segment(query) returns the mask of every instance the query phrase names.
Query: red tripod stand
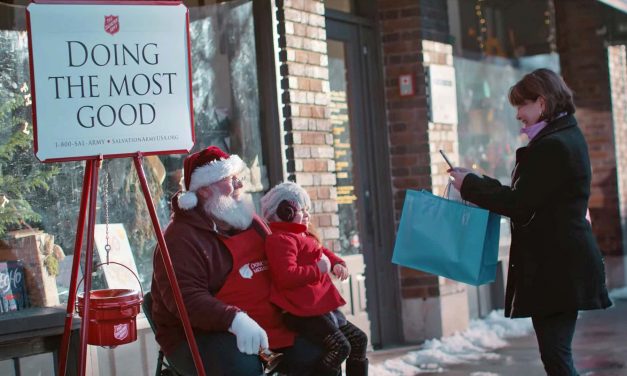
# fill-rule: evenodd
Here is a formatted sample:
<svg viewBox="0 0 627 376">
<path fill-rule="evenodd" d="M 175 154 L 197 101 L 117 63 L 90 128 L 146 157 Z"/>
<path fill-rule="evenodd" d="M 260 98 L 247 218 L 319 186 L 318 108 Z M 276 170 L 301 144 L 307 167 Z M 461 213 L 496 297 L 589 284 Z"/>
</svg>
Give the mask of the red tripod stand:
<svg viewBox="0 0 627 376">
<path fill-rule="evenodd" d="M 87 159 L 85 169 L 74 251 L 74 255 L 67 307 L 64 332 L 60 349 L 58 374 L 64 376 L 66 371 L 69 341 L 77 292 L 77 281 L 83 238 L 83 232 L 86 214 L 88 213 L 87 241 L 84 274 L 84 310 L 80 333 L 79 375 L 85 375 L 88 332 L 90 298 L 94 235 L 99 169 L 102 161 L 102 157 Z M 176 278 L 168 250 L 158 220 L 143 168 L 141 152 L 132 158 L 134 163 L 157 238 L 167 275 L 174 294 L 175 300 L 197 371 L 200 376 L 205 376 L 204 369 L 188 316 Z"/>
</svg>

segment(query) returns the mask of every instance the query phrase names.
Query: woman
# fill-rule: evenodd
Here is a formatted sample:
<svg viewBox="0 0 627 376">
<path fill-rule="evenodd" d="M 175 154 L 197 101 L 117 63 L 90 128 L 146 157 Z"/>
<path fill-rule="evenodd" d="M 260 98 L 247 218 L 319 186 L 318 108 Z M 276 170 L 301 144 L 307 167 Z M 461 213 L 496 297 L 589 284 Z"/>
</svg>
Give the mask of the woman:
<svg viewBox="0 0 627 376">
<path fill-rule="evenodd" d="M 511 186 L 503 186 L 495 179 L 479 175 L 468 169 L 456 168 L 449 170 L 454 186 L 460 191 L 463 198 L 493 212 L 509 217 L 512 231 L 505 314 L 509 317 L 531 317 L 535 331 L 543 364 L 548 376 L 577 375 L 573 362 L 571 345 L 579 310 L 606 308 L 611 305 L 605 283 L 604 264 L 586 215 L 591 179 L 591 169 L 586 142 L 574 116 L 575 109 L 571 91 L 557 74 L 547 69 L 539 69 L 526 75 L 510 89 L 509 101 L 517 110 L 517 118 L 523 125 L 521 132 L 529 137 L 528 145 L 517 150 Z"/>
</svg>

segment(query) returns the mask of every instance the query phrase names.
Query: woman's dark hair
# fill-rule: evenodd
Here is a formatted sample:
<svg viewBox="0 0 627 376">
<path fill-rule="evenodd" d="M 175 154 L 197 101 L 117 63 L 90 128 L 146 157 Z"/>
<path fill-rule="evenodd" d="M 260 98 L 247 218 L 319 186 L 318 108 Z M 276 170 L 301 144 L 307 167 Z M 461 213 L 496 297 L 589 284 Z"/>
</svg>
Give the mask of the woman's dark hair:
<svg viewBox="0 0 627 376">
<path fill-rule="evenodd" d="M 514 106 L 523 105 L 526 100 L 535 101 L 540 97 L 544 98 L 545 104 L 545 111 L 541 116 L 541 120 L 552 120 L 561 113 L 565 112 L 571 114 L 575 112 L 575 108 L 572 91 L 558 74 L 548 69 L 542 68 L 534 71 L 526 75 L 510 89 L 508 98 L 510 103 Z"/>
</svg>

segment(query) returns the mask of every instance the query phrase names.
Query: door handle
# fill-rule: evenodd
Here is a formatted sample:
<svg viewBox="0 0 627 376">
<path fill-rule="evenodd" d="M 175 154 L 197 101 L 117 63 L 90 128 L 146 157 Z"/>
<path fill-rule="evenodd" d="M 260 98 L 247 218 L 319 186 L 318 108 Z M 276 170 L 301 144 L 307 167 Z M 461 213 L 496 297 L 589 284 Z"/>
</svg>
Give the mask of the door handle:
<svg viewBox="0 0 627 376">
<path fill-rule="evenodd" d="M 374 215 L 372 208 L 371 194 L 369 189 L 365 189 L 364 192 L 364 203 L 366 218 L 366 229 L 367 233 L 373 235 L 374 233 L 374 225 L 373 221 Z"/>
</svg>

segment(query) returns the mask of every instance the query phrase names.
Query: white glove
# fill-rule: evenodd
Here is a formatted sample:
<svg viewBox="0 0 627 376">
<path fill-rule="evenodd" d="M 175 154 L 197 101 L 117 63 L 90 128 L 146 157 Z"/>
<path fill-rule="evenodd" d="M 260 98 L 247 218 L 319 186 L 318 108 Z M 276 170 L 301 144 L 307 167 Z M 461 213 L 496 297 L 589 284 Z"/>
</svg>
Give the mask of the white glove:
<svg viewBox="0 0 627 376">
<path fill-rule="evenodd" d="M 237 312 L 228 331 L 232 333 L 236 336 L 237 346 L 240 352 L 251 355 L 258 354 L 260 349 L 267 349 L 269 346 L 267 334 L 263 328 L 262 328 L 244 312 Z"/>
<path fill-rule="evenodd" d="M 321 273 L 325 274 L 329 272 L 331 265 L 329 258 L 324 254 L 322 254 L 321 258 L 318 262 L 317 260 L 317 265 Z"/>
</svg>

